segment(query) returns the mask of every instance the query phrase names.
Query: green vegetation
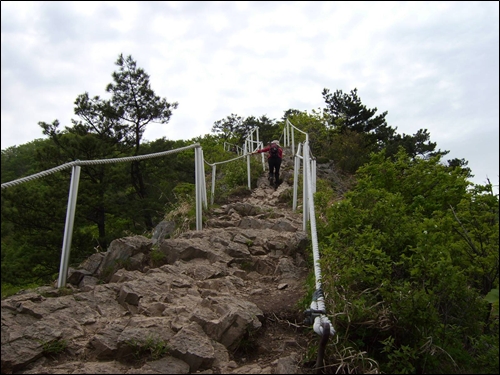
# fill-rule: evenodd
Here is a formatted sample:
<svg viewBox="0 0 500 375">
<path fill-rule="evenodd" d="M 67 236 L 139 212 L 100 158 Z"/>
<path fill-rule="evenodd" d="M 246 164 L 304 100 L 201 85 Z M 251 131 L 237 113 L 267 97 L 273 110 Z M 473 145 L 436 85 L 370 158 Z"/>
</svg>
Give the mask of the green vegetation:
<svg viewBox="0 0 500 375">
<path fill-rule="evenodd" d="M 6 282 L 1 284 L 1 298 L 3 299 L 7 297 L 15 294 L 23 290 L 28 289 L 34 289 L 40 285 L 36 283 L 24 284 L 26 285 L 13 285 L 9 283 Z"/>
<path fill-rule="evenodd" d="M 66 350 L 67 346 L 67 341 L 63 339 L 55 339 L 57 340 L 45 341 L 39 341 L 39 342 L 42 346 L 43 350 L 43 354 L 46 355 L 52 356 L 60 354 Z"/>
<path fill-rule="evenodd" d="M 151 262 L 153 266 L 163 265 L 165 262 L 166 255 L 158 249 L 152 249 L 151 253 L 150 254 L 151 258 Z"/>
<path fill-rule="evenodd" d="M 499 204 L 491 185 L 474 185 L 469 182 L 472 173 L 464 159 L 442 160 L 448 152 L 437 149 L 427 129 L 420 129 L 413 135 L 400 135 L 385 122 L 386 112 L 380 113 L 363 105 L 356 89 L 349 92 L 323 90 L 325 108 L 309 112 L 287 109 L 279 120 L 252 116 L 244 118 L 234 114 L 215 122 L 211 134 L 185 141 L 157 140 L 143 141 L 142 136 L 150 120 L 167 124 L 177 105 L 156 96 L 151 89 L 148 76 L 131 58 L 120 55 L 116 63 L 118 67 L 106 89 L 111 96 L 109 100 L 82 94 L 75 100 L 75 114 L 79 119 L 61 129 L 58 121 L 39 123 L 45 138 L 2 150 L 2 183 L 50 169 L 74 160 L 97 160 L 142 155 L 173 150 L 199 142 L 207 162 L 216 163 L 232 159 L 237 155 L 224 149 L 224 143 L 241 144 L 248 131 L 257 126 L 264 143 L 280 138 L 286 120 L 309 134 L 310 147 L 318 162 L 331 163 L 334 178 L 317 181 L 315 200 L 323 282 L 327 308 L 333 307 L 332 320 L 338 340 L 327 347 L 325 360 L 336 372 L 433 373 L 498 373 L 498 296 Z M 172 236 L 195 227 L 194 149 L 159 157 L 132 162 L 82 166 L 69 266 L 75 266 L 97 251 L 105 251 L 113 239 L 135 234 L 150 235 L 152 228 L 162 220 L 175 221 L 176 229 Z M 1 284 L 3 298 L 18 291 L 49 283 L 57 279 L 71 173 L 69 169 L 2 190 Z M 216 166 L 215 203 L 223 204 L 249 193 L 246 159 L 240 159 Z M 136 354 L 159 358 L 169 350 L 162 340 L 149 337 L 144 343 L 130 342 Z M 263 173 L 260 161 L 251 157 L 251 187 Z M 44 344 L 44 352 L 56 354 L 65 350 L 63 339 Z M 238 349 L 252 350 L 252 336 L 250 332 Z M 156 249 L 151 252 L 152 263 L 162 263 L 163 254 Z M 279 197 L 281 202 L 292 202 L 292 190 Z M 309 278 L 310 293 L 305 299 L 305 309 L 309 303 L 315 281 Z M 206 186 L 211 186 L 212 169 L 206 168 Z M 296 132 L 295 145 L 304 140 L 304 135 Z M 128 100 L 139 93 L 140 101 Z M 126 262 L 115 266 L 127 267 Z"/>
<path fill-rule="evenodd" d="M 492 316 L 494 316 L 498 317 L 499 313 L 499 289 L 492 289 L 485 297 L 486 301 L 491 304 L 491 310 L 490 312 Z"/>
<path fill-rule="evenodd" d="M 491 185 L 470 187 L 461 168 L 449 168 L 439 163 L 439 154 L 428 159 L 412 158 L 401 148 L 394 158 L 386 158 L 384 151 L 372 154 L 369 162 L 360 167 L 356 175 L 357 184 L 342 200 L 324 205 L 325 196 L 319 193 L 318 216 L 318 235 L 321 240 L 324 291 L 329 297 L 328 306 L 335 306 L 335 324 L 339 337 L 345 337 L 344 345 L 365 351 L 380 364 L 380 369 L 387 373 L 441 373 L 498 372 L 498 345 L 488 346 L 487 342 L 498 342 L 498 317 L 490 313 L 491 308 L 484 297 L 498 288 L 498 196 L 493 195 Z"/>
<path fill-rule="evenodd" d="M 156 360 L 160 359 L 168 354 L 169 348 L 167 343 L 163 340 L 157 337 L 151 335 L 147 335 L 149 336 L 143 341 L 136 340 L 132 340 L 127 343 L 131 348 L 134 359 L 138 360 L 147 357 L 147 359 Z"/>
</svg>

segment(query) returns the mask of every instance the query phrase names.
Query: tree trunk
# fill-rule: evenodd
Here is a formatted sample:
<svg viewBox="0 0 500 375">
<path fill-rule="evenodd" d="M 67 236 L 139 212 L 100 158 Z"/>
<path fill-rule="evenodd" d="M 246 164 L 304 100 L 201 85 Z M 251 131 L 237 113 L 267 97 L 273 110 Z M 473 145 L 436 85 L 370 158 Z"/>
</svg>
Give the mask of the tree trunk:
<svg viewBox="0 0 500 375">
<path fill-rule="evenodd" d="M 145 201 L 147 197 L 147 193 L 139 162 L 140 161 L 132 161 L 132 168 L 131 172 L 132 178 L 132 183 L 137 194 L 140 200 Z M 142 208 L 143 208 L 143 217 L 145 225 L 147 230 L 153 229 L 153 224 L 151 215 L 145 203 Z"/>
</svg>

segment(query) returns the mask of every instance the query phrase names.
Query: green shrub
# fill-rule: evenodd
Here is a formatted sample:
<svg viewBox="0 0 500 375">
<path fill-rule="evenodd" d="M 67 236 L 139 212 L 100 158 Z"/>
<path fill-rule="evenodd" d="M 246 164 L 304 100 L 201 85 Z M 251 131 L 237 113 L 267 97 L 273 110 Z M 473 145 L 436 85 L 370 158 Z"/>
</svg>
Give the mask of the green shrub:
<svg viewBox="0 0 500 375">
<path fill-rule="evenodd" d="M 44 355 L 56 355 L 60 354 L 66 350 L 67 346 L 67 341 L 63 339 L 55 339 L 57 340 L 43 341 L 39 340 L 39 342 L 42 346 Z"/>
<path fill-rule="evenodd" d="M 165 260 L 166 256 L 164 253 L 157 249 L 153 249 L 150 254 L 151 258 L 152 265 L 155 267 L 162 265 L 163 265 Z"/>
<path fill-rule="evenodd" d="M 169 352 L 169 347 L 167 343 L 163 340 L 157 337 L 150 335 L 143 341 L 133 339 L 126 343 L 132 348 L 132 353 L 137 361 L 138 360 L 145 357 L 155 360 L 161 359 L 163 357 Z"/>
<path fill-rule="evenodd" d="M 382 153 L 373 155 L 371 162 L 360 168 L 357 175 L 358 183 L 342 200 L 331 204 L 322 211 L 324 220 L 318 221 L 318 236 L 322 253 L 323 287 L 337 313 L 336 328 L 340 335 L 347 334 L 349 343 L 366 352 L 380 364 L 381 370 L 386 373 L 418 373 L 481 372 L 487 370 L 485 357 L 471 346 L 471 342 L 483 343 L 488 341 L 484 335 L 490 307 L 484 297 L 498 282 L 498 196 L 486 193 L 484 188 L 468 189 L 469 184 L 462 175 L 441 165 L 437 157 L 427 160 L 410 158 L 400 151 L 395 161 L 386 160 Z M 327 197 L 318 195 L 320 207 L 324 207 Z M 498 362 L 489 367 L 498 366 Z"/>
</svg>

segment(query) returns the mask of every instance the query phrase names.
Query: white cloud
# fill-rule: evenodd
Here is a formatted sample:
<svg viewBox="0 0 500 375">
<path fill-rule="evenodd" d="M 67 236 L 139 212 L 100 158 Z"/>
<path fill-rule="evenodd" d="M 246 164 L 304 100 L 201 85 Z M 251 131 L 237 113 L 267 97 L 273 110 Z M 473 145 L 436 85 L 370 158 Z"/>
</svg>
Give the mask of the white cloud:
<svg viewBox="0 0 500 375">
<path fill-rule="evenodd" d="M 429 130 L 432 141 L 469 161 L 481 183 L 485 170 L 498 183 L 499 4 L 494 2 L 169 2 L 18 2 L 1 2 L 2 114 L 2 149 L 15 144 L 22 144 L 42 136 L 38 121 L 51 122 L 58 118 L 63 125 L 70 125 L 75 97 L 85 92 L 103 97 L 119 54 L 131 55 L 150 76 L 152 86 L 157 94 L 179 104 L 168 125 L 149 125 L 144 137 L 150 140 L 165 136 L 170 139 L 188 139 L 209 133 L 214 122 L 234 113 L 245 117 L 267 115 L 272 118 L 281 118 L 284 111 L 291 108 L 310 111 L 326 106 L 321 94 L 323 88 L 348 92 L 356 87 L 363 104 L 380 112 L 388 111 L 387 122 L 401 133 L 412 134 L 424 128 Z"/>
</svg>

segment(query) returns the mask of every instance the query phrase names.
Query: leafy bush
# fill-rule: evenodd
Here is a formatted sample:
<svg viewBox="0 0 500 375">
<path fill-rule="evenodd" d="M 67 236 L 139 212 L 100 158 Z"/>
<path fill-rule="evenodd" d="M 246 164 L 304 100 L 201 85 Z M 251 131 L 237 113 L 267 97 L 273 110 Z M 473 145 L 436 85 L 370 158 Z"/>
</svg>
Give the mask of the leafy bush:
<svg viewBox="0 0 500 375">
<path fill-rule="evenodd" d="M 46 355 L 52 356 L 60 354 L 66 350 L 67 346 L 67 341 L 63 339 L 55 339 L 57 340 L 45 341 L 39 341 L 39 342 L 42 346 L 43 350 L 43 354 Z"/>
<path fill-rule="evenodd" d="M 156 248 L 157 249 L 153 248 L 150 254 L 151 258 L 151 262 L 154 267 L 159 267 L 159 266 L 164 264 L 165 262 L 166 256 L 163 252 Z"/>
<path fill-rule="evenodd" d="M 388 373 L 422 372 L 433 373 L 481 371 L 485 365 L 484 358 L 470 344 L 488 341 L 488 337 L 498 337 L 498 332 L 484 336 L 485 328 L 492 323 L 488 318 L 489 306 L 483 297 L 493 288 L 498 287 L 498 196 L 493 196 L 490 186 L 469 189 L 470 184 L 460 172 L 441 165 L 438 157 L 427 160 L 410 158 L 401 150 L 393 161 L 384 158 L 383 153 L 373 154 L 371 162 L 360 168 L 357 174 L 358 184 L 342 201 L 331 202 L 328 208 L 322 210 L 325 218 L 319 221 L 318 234 L 321 244 L 324 289 L 336 311 L 336 328 L 340 334 L 347 334 L 351 345 L 367 352 L 381 364 L 381 371 Z M 323 205 L 328 201 L 319 195 L 318 202 Z M 498 370 L 498 362 L 492 365 Z"/>
<path fill-rule="evenodd" d="M 153 335 L 148 335 L 145 340 L 142 341 L 133 339 L 127 342 L 132 351 L 132 353 L 135 359 L 138 360 L 145 356 L 145 357 L 153 360 L 157 360 L 163 358 L 169 351 L 169 347 L 167 343 L 163 340 L 157 337 L 151 336 Z"/>
</svg>

